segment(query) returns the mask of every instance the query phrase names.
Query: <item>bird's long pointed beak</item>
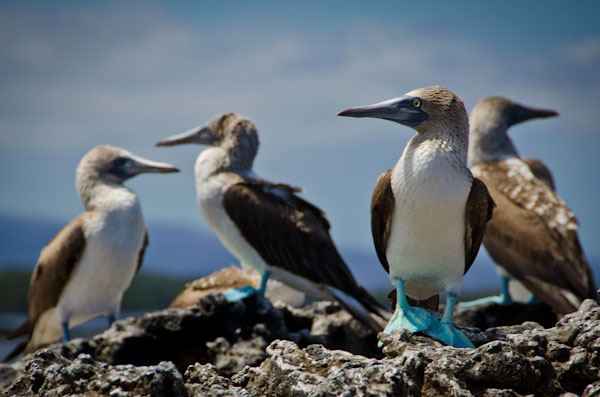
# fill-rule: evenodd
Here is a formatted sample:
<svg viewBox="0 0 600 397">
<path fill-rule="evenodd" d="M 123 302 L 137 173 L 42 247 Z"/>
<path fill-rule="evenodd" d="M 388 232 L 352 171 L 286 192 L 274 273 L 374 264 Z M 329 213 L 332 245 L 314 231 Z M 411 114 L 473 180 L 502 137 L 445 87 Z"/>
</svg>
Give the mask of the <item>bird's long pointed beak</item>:
<svg viewBox="0 0 600 397">
<path fill-rule="evenodd" d="M 135 175 L 142 173 L 169 173 L 180 172 L 180 170 L 172 165 L 167 163 L 154 161 L 137 156 L 132 156 L 132 162 L 130 168 L 130 172 Z"/>
<path fill-rule="evenodd" d="M 536 118 L 543 118 L 554 117 L 560 115 L 556 111 L 548 109 L 533 108 L 521 105 L 518 105 L 517 109 L 513 114 L 513 119 L 511 125 L 512 125 Z"/>
<path fill-rule="evenodd" d="M 161 140 L 154 145 L 157 146 L 173 146 L 177 145 L 194 143 L 199 144 L 210 144 L 214 141 L 214 137 L 210 134 L 210 130 L 204 126 L 198 126 L 182 133 L 171 136 Z"/>
<path fill-rule="evenodd" d="M 422 110 L 411 106 L 411 102 L 413 98 L 407 97 L 397 98 L 370 105 L 350 108 L 342 111 L 337 114 L 338 116 L 355 117 L 362 117 L 379 118 L 397 122 L 401 124 L 413 127 L 428 119 L 429 115 Z"/>
</svg>

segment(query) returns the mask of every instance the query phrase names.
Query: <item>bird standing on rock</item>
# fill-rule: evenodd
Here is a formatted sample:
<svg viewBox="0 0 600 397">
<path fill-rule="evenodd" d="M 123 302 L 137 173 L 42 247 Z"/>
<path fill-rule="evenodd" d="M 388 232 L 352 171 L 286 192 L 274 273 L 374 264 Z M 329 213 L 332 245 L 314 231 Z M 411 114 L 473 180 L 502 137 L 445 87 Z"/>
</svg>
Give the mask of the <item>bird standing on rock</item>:
<svg viewBox="0 0 600 397">
<path fill-rule="evenodd" d="M 577 310 L 581 301 L 590 298 L 600 302 L 591 268 L 585 257 L 577 235 L 578 222 L 573 213 L 554 191 L 554 184 L 551 172 L 540 160 L 521 158 L 506 131 L 512 126 L 531 119 L 557 116 L 556 112 L 552 110 L 530 108 L 503 97 L 489 97 L 480 101 L 471 112 L 469 159 L 473 174 L 485 182 L 498 206 L 494 218 L 488 225 L 483 242 L 492 259 L 506 271 L 503 280 L 502 296 L 493 300 L 500 303 L 511 303 L 507 285 L 510 276 L 515 278 L 559 315 L 563 315 Z"/>
<path fill-rule="evenodd" d="M 134 155 L 123 149 L 110 146 L 96 146 L 84 156 L 77 167 L 76 184 L 80 198 L 86 211 L 66 225 L 42 251 L 31 277 L 28 295 L 28 319 L 7 337 L 11 339 L 24 335 L 28 335 L 28 340 L 18 345 L 4 360 L 8 361 L 22 352 L 28 354 L 59 339 L 62 333 L 65 342 L 70 339 L 69 329 L 99 315 L 106 315 L 110 325 L 119 316 L 122 298 L 140 267 L 148 241 L 146 228 L 139 201 L 135 193 L 123 185 L 126 180 L 139 174 L 151 172 L 162 173 L 178 172 L 179 170 L 169 164 L 148 160 Z"/>
<path fill-rule="evenodd" d="M 258 271 L 263 276 L 258 291 L 249 286 L 228 290 L 224 294 L 229 301 L 237 301 L 256 293 L 264 294 L 267 279 L 271 277 L 308 294 L 327 299 L 336 299 L 356 318 L 378 333 L 383 327 L 374 319 L 383 314 L 381 305 L 365 290 L 358 284 L 338 252 L 329 234 L 330 225 L 321 210 L 297 195 L 301 189 L 282 183 L 273 183 L 257 177 L 251 169 L 259 145 L 256 127 L 250 120 L 236 113 L 228 113 L 213 118 L 207 124 L 160 141 L 156 146 L 168 146 L 193 143 L 212 146 L 200 153 L 195 164 L 195 176 L 198 201 L 205 219 L 228 250 L 244 264 Z"/>
<path fill-rule="evenodd" d="M 396 287 L 396 309 L 384 332 L 389 333 L 401 327 L 414 332 L 421 331 L 449 345 L 457 347 L 473 347 L 472 341 L 455 328 L 452 321 L 455 302 L 461 286 L 463 276 L 472 264 L 477 254 L 487 221 L 491 218 L 494 204 L 483 182 L 473 177 L 466 164 L 468 143 L 468 118 L 463 102 L 450 90 L 440 87 L 427 87 L 414 90 L 403 96 L 372 105 L 340 111 L 339 116 L 382 118 L 414 128 L 418 132 L 408 143 L 394 168 L 383 173 L 378 179 L 373 193 L 371 207 L 371 221 L 373 237 L 378 257 Z M 407 296 L 425 305 L 437 307 L 437 293 L 447 291 L 446 307 L 441 322 L 423 308 L 410 306 Z"/>
</svg>

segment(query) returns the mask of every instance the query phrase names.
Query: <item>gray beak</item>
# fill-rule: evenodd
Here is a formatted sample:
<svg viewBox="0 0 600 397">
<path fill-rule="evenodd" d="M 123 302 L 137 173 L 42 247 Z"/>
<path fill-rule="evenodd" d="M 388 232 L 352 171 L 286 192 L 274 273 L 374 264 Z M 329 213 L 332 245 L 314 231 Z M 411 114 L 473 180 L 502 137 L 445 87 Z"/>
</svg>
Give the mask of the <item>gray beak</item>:
<svg viewBox="0 0 600 397">
<path fill-rule="evenodd" d="M 385 119 L 399 123 L 413 128 L 429 118 L 429 115 L 421 109 L 421 103 L 419 99 L 418 106 L 415 106 L 415 98 L 403 96 L 371 105 L 364 106 L 347 109 L 338 113 L 339 116 L 356 117 L 365 117 Z"/>
<path fill-rule="evenodd" d="M 508 121 L 509 125 L 514 125 L 531 119 L 538 118 L 545 118 L 557 116 L 559 115 L 556 111 L 548 109 L 541 109 L 529 107 L 517 104 L 510 116 Z"/>
<path fill-rule="evenodd" d="M 130 160 L 126 166 L 126 172 L 132 176 L 137 175 L 143 173 L 170 173 L 179 172 L 180 170 L 170 164 L 161 162 L 154 161 L 137 156 L 131 156 Z"/>
<path fill-rule="evenodd" d="M 207 127 L 203 126 L 199 126 L 185 132 L 168 137 L 160 141 L 155 144 L 157 146 L 172 146 L 184 144 L 188 144 L 192 143 L 197 144 L 212 145 L 217 139 L 212 135 L 211 130 Z"/>
</svg>

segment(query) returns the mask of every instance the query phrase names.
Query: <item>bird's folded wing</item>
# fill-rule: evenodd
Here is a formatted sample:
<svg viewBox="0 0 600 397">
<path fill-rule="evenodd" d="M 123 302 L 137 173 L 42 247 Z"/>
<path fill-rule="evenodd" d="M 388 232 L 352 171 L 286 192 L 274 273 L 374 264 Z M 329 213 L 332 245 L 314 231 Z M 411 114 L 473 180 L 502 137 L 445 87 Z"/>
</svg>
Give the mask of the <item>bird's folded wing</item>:
<svg viewBox="0 0 600 397">
<path fill-rule="evenodd" d="M 389 266 L 386 255 L 388 241 L 391 231 L 392 218 L 395 202 L 393 192 L 391 186 L 391 180 L 392 170 L 387 170 L 379 176 L 372 195 L 371 204 L 371 225 L 373 240 L 378 258 L 385 270 L 389 273 Z"/>
<path fill-rule="evenodd" d="M 574 214 L 558 196 L 545 184 L 533 176 L 527 167 L 514 162 L 496 161 L 477 164 L 473 169 L 473 173 L 485 182 L 497 206 L 492 220 L 488 223 L 484 243 L 492 258 L 510 273 L 529 288 L 535 288 L 526 282 L 526 278 L 534 277 L 570 291 L 577 295 L 580 299 L 588 296 L 590 285 L 590 270 L 579 243 L 576 231 L 578 224 Z M 531 291 L 537 295 L 536 290 Z"/>
<path fill-rule="evenodd" d="M 478 253 L 483 238 L 487 223 L 492 217 L 495 204 L 484 183 L 479 178 L 473 178 L 473 182 L 466 206 L 466 210 L 465 259 L 465 275 L 473 263 Z"/>
<path fill-rule="evenodd" d="M 31 278 L 28 295 L 28 320 L 32 328 L 38 318 L 48 309 L 56 306 L 64 287 L 71 276 L 85 248 L 85 240 L 83 224 L 89 213 L 84 213 L 73 220 L 58 233 L 42 251 Z"/>
<path fill-rule="evenodd" d="M 252 245 L 267 264 L 281 268 L 317 283 L 325 283 L 352 295 L 357 287 L 357 283 L 339 254 L 329 234 L 329 224 L 321 210 L 294 194 L 298 189 L 285 185 L 257 180 L 235 184 L 228 188 L 223 198 L 223 205 L 228 215 L 248 242 Z"/>
</svg>

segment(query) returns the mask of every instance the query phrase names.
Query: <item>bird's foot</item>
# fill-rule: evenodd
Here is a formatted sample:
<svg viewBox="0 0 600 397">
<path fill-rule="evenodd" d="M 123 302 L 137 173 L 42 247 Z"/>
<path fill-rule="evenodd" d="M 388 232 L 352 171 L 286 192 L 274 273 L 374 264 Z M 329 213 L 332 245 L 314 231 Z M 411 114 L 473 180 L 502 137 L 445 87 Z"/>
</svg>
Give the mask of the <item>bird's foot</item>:
<svg viewBox="0 0 600 397">
<path fill-rule="evenodd" d="M 533 294 L 532 293 L 530 297 L 527 302 L 528 303 L 539 303 L 541 302 L 539 298 L 538 298 Z"/>
<path fill-rule="evenodd" d="M 475 348 L 474 344 L 471 341 L 464 333 L 460 331 L 451 323 L 445 322 L 443 321 L 438 323 L 436 327 L 432 327 L 425 331 L 426 334 L 444 343 L 449 346 L 452 346 L 458 348 Z"/>
<path fill-rule="evenodd" d="M 250 296 L 255 294 L 260 293 L 260 291 L 250 286 L 243 286 L 245 287 L 233 288 L 222 293 L 229 302 L 237 302 L 245 299 Z"/>
<path fill-rule="evenodd" d="M 70 332 L 68 324 L 68 321 L 62 323 L 61 324 L 63 331 L 63 343 L 66 343 L 70 341 Z"/>
<path fill-rule="evenodd" d="M 505 306 L 512 304 L 512 300 L 510 296 L 504 295 L 499 295 L 495 296 L 491 296 L 478 299 L 472 301 L 464 302 L 460 302 L 459 305 L 465 307 L 471 307 L 490 303 L 494 303 Z"/>
<path fill-rule="evenodd" d="M 414 333 L 415 332 L 424 331 L 434 326 L 439 321 L 425 309 L 407 306 L 405 307 L 401 307 L 397 306 L 395 311 L 392 317 L 383 331 L 385 334 L 389 334 L 398 329 L 406 329 Z M 377 346 L 382 347 L 382 343 L 380 341 Z"/>
</svg>

